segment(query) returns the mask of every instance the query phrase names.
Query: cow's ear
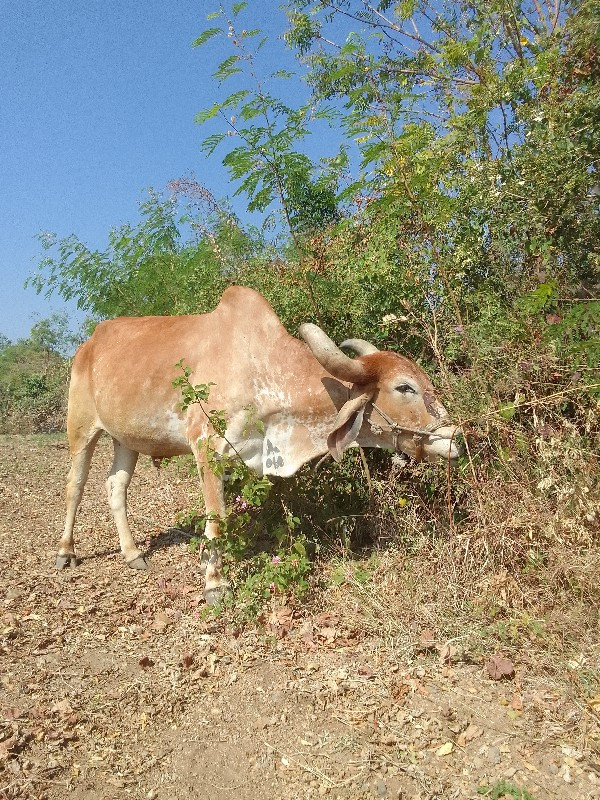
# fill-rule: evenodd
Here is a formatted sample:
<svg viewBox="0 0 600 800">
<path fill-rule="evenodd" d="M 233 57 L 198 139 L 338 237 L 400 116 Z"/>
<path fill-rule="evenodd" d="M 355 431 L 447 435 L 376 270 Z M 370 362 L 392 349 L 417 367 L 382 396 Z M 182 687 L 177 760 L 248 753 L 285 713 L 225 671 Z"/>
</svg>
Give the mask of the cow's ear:
<svg viewBox="0 0 600 800">
<path fill-rule="evenodd" d="M 345 449 L 356 439 L 362 425 L 365 407 L 372 397 L 372 392 L 361 394 L 347 401 L 340 410 L 335 421 L 333 429 L 327 439 L 329 451 L 336 462 L 341 461 Z"/>
</svg>

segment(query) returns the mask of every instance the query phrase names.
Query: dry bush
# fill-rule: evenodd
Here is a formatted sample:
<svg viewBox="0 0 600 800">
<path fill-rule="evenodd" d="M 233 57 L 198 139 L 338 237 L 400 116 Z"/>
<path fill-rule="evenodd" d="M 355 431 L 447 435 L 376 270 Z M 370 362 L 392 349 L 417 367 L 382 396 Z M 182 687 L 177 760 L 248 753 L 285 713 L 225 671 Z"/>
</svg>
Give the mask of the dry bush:
<svg viewBox="0 0 600 800">
<path fill-rule="evenodd" d="M 600 688 L 590 674 L 598 674 L 597 632 L 600 603 L 600 563 L 599 532 L 600 510 L 598 414 L 592 402 L 568 409 L 532 408 L 518 422 L 497 420 L 472 430 L 469 457 L 458 471 L 448 471 L 429 465 L 395 465 L 390 473 L 372 476 L 371 508 L 375 545 L 353 555 L 349 553 L 324 565 L 324 577 L 330 588 L 328 604 L 344 606 L 344 616 L 353 616 L 355 625 L 365 631 L 382 630 L 410 651 L 424 628 L 434 630 L 437 641 L 452 642 L 460 659 L 480 660 L 499 648 L 523 660 L 534 659 L 543 672 L 555 674 L 570 664 L 572 684 L 587 697 Z"/>
</svg>

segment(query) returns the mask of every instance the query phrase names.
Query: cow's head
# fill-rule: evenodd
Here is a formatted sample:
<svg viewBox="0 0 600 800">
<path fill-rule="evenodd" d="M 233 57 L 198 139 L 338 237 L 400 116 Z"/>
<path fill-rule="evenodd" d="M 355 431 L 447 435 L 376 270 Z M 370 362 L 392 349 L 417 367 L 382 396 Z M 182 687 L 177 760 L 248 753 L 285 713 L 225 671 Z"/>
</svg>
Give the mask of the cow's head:
<svg viewBox="0 0 600 800">
<path fill-rule="evenodd" d="M 434 387 L 426 373 L 411 360 L 393 352 L 379 350 L 373 345 L 363 340 L 351 339 L 342 343 L 341 347 L 354 351 L 358 357 L 351 359 L 317 326 L 309 323 L 301 326 L 300 333 L 321 365 L 338 380 L 352 384 L 348 399 L 341 408 L 328 438 L 328 447 L 335 460 L 339 462 L 345 449 L 354 441 L 363 446 L 387 447 L 402 451 L 417 459 L 455 461 L 462 452 L 460 441 L 463 432 L 451 422 L 444 407 L 436 396 Z"/>
</svg>

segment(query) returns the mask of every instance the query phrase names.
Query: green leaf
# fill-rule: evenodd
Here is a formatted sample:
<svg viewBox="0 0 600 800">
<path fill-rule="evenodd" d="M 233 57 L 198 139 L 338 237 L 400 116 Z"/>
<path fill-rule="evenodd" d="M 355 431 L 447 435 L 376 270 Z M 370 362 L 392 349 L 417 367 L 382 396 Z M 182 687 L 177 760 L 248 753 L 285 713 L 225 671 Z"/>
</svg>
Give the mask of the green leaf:
<svg viewBox="0 0 600 800">
<path fill-rule="evenodd" d="M 213 154 L 215 150 L 218 146 L 226 137 L 226 133 L 217 133 L 219 134 L 214 134 L 208 137 L 202 142 L 201 149 L 209 156 Z"/>
<path fill-rule="evenodd" d="M 209 40 L 215 36 L 222 34 L 222 28 L 210 28 L 206 30 L 197 38 L 192 42 L 192 47 L 197 47 L 202 45 Z"/>
<path fill-rule="evenodd" d="M 234 108 L 250 94 L 250 90 L 240 90 L 229 95 L 221 105 L 221 108 Z"/>
<path fill-rule="evenodd" d="M 499 413 L 502 418 L 506 420 L 511 420 L 514 416 L 516 411 L 516 407 L 514 402 L 508 402 L 500 405 L 499 409 Z"/>
<path fill-rule="evenodd" d="M 217 70 L 213 73 L 213 77 L 220 82 L 225 80 L 232 75 L 237 74 L 241 72 L 241 67 L 236 66 L 240 59 L 239 55 L 232 55 L 219 64 Z"/>
<path fill-rule="evenodd" d="M 194 118 L 194 122 L 201 124 L 212 118 L 218 114 L 222 107 L 221 103 L 215 103 L 211 108 L 197 113 Z"/>
</svg>

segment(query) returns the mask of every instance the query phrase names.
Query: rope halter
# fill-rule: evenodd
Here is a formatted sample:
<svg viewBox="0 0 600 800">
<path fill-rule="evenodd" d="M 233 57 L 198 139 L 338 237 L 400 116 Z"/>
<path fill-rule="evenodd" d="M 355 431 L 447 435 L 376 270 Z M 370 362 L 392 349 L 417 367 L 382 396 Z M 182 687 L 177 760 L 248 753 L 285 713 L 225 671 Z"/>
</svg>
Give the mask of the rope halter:
<svg viewBox="0 0 600 800">
<path fill-rule="evenodd" d="M 415 459 L 420 462 L 423 457 L 423 452 L 425 439 L 435 437 L 442 439 L 448 439 L 448 437 L 434 433 L 440 428 L 450 426 L 453 424 L 449 417 L 445 416 L 429 424 L 422 428 L 414 428 L 401 425 L 394 421 L 390 416 L 371 401 L 372 409 L 377 412 L 387 425 L 386 427 L 376 424 L 369 418 L 369 424 L 374 435 L 380 435 L 384 432 L 390 432 L 393 436 L 393 446 L 395 451 L 398 451 L 398 439 L 401 433 L 413 433 L 413 442 L 415 446 Z M 450 441 L 455 437 L 451 436 Z"/>
</svg>

